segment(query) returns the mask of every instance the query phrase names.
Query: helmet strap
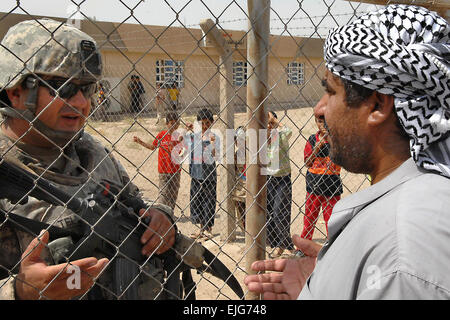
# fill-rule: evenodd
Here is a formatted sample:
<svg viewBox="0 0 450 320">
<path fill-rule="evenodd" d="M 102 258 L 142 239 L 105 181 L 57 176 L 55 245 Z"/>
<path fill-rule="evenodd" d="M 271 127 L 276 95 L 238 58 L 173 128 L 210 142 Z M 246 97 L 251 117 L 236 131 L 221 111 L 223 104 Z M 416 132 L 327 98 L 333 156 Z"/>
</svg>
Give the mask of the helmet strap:
<svg viewBox="0 0 450 320">
<path fill-rule="evenodd" d="M 37 101 L 37 97 L 39 86 L 39 80 L 34 77 L 30 76 L 26 78 L 25 83 L 25 87 L 29 90 L 28 93 L 27 99 L 25 103 L 25 105 L 29 111 L 30 110 L 34 114 L 36 107 Z"/>
</svg>

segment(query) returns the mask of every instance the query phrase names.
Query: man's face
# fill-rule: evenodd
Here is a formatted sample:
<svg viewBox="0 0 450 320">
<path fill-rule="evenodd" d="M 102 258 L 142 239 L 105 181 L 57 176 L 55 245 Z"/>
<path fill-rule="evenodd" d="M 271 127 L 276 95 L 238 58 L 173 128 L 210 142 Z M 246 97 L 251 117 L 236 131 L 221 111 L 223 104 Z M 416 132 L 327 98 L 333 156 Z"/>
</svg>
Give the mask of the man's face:
<svg viewBox="0 0 450 320">
<path fill-rule="evenodd" d="M 36 111 L 36 115 L 39 115 L 39 120 L 52 129 L 59 131 L 63 131 L 77 133 L 83 126 L 90 111 L 91 105 L 90 97 L 86 97 L 79 89 L 74 96 L 66 99 L 62 99 L 59 97 L 55 97 L 50 93 L 50 89 L 41 86 L 38 91 L 38 98 Z M 71 81 L 77 84 L 81 84 L 76 81 Z"/>
<path fill-rule="evenodd" d="M 366 134 L 364 128 L 364 120 L 362 108 L 352 108 L 348 107 L 345 101 L 346 95 L 342 81 L 327 70 L 323 82 L 326 93 L 315 107 L 314 112 L 316 118 L 323 119 L 325 128 L 328 135 L 327 139 L 330 144 L 330 157 L 333 162 L 354 173 L 369 173 L 371 153 L 370 140 Z"/>
<path fill-rule="evenodd" d="M 81 90 L 77 90 L 72 97 L 64 99 L 60 97 L 56 97 L 52 94 L 52 90 L 48 88 L 44 85 L 40 85 L 38 89 L 37 101 L 36 102 L 35 116 L 50 129 L 77 134 L 84 125 L 86 118 L 89 114 L 91 106 L 91 101 L 89 96 L 84 94 Z M 26 109 L 25 103 L 30 90 L 19 87 L 10 91 L 9 95 L 15 109 Z M 32 130 L 29 134 L 30 136 L 30 143 L 43 146 L 52 144 L 40 134 Z M 26 130 L 30 125 L 27 120 L 18 119 L 15 123 L 19 126 Z M 18 99 L 11 99 L 13 94 Z M 81 84 L 74 80 L 73 83 Z"/>
</svg>

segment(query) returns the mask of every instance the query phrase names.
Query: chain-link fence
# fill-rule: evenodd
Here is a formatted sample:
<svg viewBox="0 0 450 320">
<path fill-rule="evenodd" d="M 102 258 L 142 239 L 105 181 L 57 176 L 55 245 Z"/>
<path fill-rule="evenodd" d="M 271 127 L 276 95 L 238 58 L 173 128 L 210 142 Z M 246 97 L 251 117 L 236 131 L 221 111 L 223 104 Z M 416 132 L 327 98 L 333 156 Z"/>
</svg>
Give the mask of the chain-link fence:
<svg viewBox="0 0 450 320">
<path fill-rule="evenodd" d="M 271 258 L 292 256 L 294 248 L 290 236 L 294 233 L 323 244 L 327 236 L 327 223 L 336 200 L 370 185 L 367 177 L 349 173 L 332 163 L 320 120 L 314 119 L 313 108 L 323 95 L 321 80 L 324 71 L 323 42 L 328 31 L 376 7 L 357 1 L 210 1 L 195 0 L 173 1 L 85 1 L 60 1 L 51 18 L 59 22 L 55 28 L 39 20 L 44 16 L 36 2 L 19 1 L 1 2 L 0 32 L 3 39 L 10 27 L 24 20 L 32 20 L 40 31 L 16 34 L 1 46 L 8 62 L 2 71 L 2 134 L 1 151 L 3 170 L 2 218 L 0 271 L 2 295 L 20 298 L 102 298 L 199 299 L 241 299 L 250 298 L 242 280 L 249 271 L 249 257 Z M 103 75 L 96 78 L 94 53 L 85 43 L 77 48 L 60 37 L 64 22 L 92 37 L 101 55 Z M 36 264 L 62 266 L 48 279 L 38 275 L 38 280 L 22 276 Z M 174 221 L 176 228 L 152 211 L 151 219 L 139 217 L 139 209 L 152 203 L 162 203 L 168 207 L 156 206 Z M 59 71 L 76 50 L 82 53 L 81 63 L 72 75 Z M 85 72 L 97 80 L 97 90 L 91 99 L 87 81 L 79 74 Z M 158 232 L 145 243 L 142 238 L 144 224 L 149 224 Z M 53 294 L 63 278 L 71 294 Z M 50 232 L 50 240 L 41 234 L 40 241 L 29 244 L 43 228 Z M 100 265 L 104 256 L 109 259 L 105 269 L 99 273 Z M 100 260 L 81 263 L 79 259 L 92 256 Z M 265 93 L 259 100 L 252 100 L 259 88 Z M 11 163 L 18 164 L 23 171 L 5 167 Z M 263 18 L 266 22 L 260 31 L 254 29 Z M 177 245 L 162 253 L 171 244 L 175 233 Z M 260 219 L 257 231 L 253 219 Z M 46 37 L 35 36 L 45 31 Z"/>
</svg>

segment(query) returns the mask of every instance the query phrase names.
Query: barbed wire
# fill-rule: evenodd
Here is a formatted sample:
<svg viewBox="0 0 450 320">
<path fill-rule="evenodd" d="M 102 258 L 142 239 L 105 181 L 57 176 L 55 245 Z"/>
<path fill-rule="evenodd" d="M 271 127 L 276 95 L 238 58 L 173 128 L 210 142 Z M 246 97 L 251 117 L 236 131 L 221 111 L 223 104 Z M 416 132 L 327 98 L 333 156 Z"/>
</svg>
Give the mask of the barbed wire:
<svg viewBox="0 0 450 320">
<path fill-rule="evenodd" d="M 293 18 L 289 19 L 290 18 L 283 18 L 281 19 L 286 19 L 291 21 L 293 20 L 316 19 L 324 18 L 325 17 L 329 16 L 329 14 L 324 14 L 326 15 L 322 15 Z M 232 22 L 243 22 L 247 21 L 247 18 L 238 18 L 240 19 L 223 20 L 219 21 L 219 24 L 224 24 Z M 148 34 L 150 32 L 147 30 L 143 29 L 141 30 L 135 30 L 128 32 L 127 31 L 127 35 L 144 32 Z M 96 33 L 92 34 L 89 34 L 94 37 L 107 36 L 109 35 L 104 33 L 100 33 L 94 34 Z M 190 28 L 195 27 L 199 27 L 200 25 L 198 22 L 197 24 L 193 24 L 187 25 L 184 27 Z M 345 13 L 337 15 L 335 16 L 346 16 L 355 15 L 354 11 L 353 13 Z M 138 39 L 143 39 L 141 38 L 122 38 L 123 40 Z M 271 21 L 280 21 L 282 20 L 278 19 L 272 18 Z M 185 28 L 182 26 L 173 26 L 171 27 L 180 28 Z M 319 27 L 322 28 L 333 28 L 331 27 Z M 157 27 L 161 27 L 166 28 L 163 26 L 154 26 Z M 307 28 L 316 28 L 312 26 L 313 27 L 304 27 Z M 117 39 L 113 41 L 121 41 Z"/>
<path fill-rule="evenodd" d="M 187 36 L 177 36 L 171 37 L 164 38 L 164 42 L 163 47 L 177 46 L 183 44 L 191 44 L 197 42 L 201 40 L 192 39 L 191 41 L 187 41 L 179 42 L 174 40 L 179 39 L 185 39 Z M 127 38 L 115 39 L 104 39 L 97 37 L 97 41 L 103 41 L 106 43 L 112 43 L 116 42 L 131 41 L 148 40 L 148 37 Z M 315 27 L 311 26 L 312 27 L 294 27 L 287 29 L 287 30 L 316 30 L 321 29 L 330 30 L 335 27 L 325 27 L 319 26 Z M 128 49 L 144 48 L 148 48 L 148 46 L 114 46 L 116 48 L 123 49 L 130 48 Z M 284 27 L 274 27 L 270 30 L 286 30 Z M 290 36 L 297 37 L 302 37 L 302 35 L 291 34 Z M 166 41 L 169 42 L 171 41 L 173 43 L 166 43 Z M 159 45 L 162 45 L 159 40 Z M 150 44 L 153 45 L 155 44 Z"/>
</svg>

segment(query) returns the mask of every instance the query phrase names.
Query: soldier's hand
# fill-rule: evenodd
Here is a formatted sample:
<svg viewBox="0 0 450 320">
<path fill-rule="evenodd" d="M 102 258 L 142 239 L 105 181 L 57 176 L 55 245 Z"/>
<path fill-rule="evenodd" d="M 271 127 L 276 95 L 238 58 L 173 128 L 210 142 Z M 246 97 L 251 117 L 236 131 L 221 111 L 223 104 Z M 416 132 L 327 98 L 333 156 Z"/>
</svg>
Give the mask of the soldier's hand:
<svg viewBox="0 0 450 320">
<path fill-rule="evenodd" d="M 141 209 L 139 213 L 143 217 L 147 216 L 151 218 L 150 223 L 146 230 L 143 234 L 141 238 L 141 242 L 143 245 L 142 254 L 148 256 L 154 253 L 159 254 L 163 253 L 173 246 L 175 239 L 175 229 L 172 223 L 168 217 L 164 213 L 154 208 L 147 209 L 149 210 Z"/>
<path fill-rule="evenodd" d="M 15 287 L 16 297 L 21 300 L 54 299 L 65 300 L 80 296 L 86 292 L 94 284 L 94 279 L 103 269 L 108 264 L 108 259 L 102 259 L 98 260 L 94 257 L 90 257 L 63 264 L 49 266 L 40 256 L 42 251 L 47 244 L 49 239 L 49 233 L 46 231 L 39 236 L 32 240 L 23 254 L 19 274 L 17 275 Z"/>
<path fill-rule="evenodd" d="M 260 272 L 271 271 L 276 271 L 274 272 L 246 276 L 244 282 L 250 291 L 263 294 L 264 299 L 271 300 L 293 300 L 297 298 L 307 279 L 314 269 L 316 262 L 316 258 L 321 246 L 310 240 L 303 239 L 294 234 L 293 239 L 295 246 L 302 251 L 306 256 L 301 258 L 255 261 L 251 266 L 252 270 Z"/>
</svg>

